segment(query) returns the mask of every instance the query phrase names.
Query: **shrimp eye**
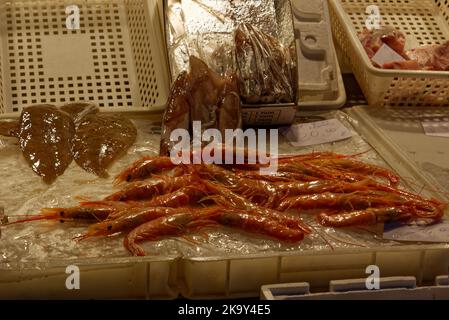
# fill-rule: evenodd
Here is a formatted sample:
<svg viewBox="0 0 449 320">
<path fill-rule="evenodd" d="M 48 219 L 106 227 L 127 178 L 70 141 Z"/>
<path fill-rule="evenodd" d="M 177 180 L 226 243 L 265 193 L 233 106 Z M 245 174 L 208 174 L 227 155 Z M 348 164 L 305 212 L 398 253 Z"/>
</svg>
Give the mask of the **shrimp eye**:
<svg viewBox="0 0 449 320">
<path fill-rule="evenodd" d="M 63 211 L 61 211 L 60 214 L 61 217 L 64 217 L 65 212 Z"/>
<path fill-rule="evenodd" d="M 128 175 L 126 179 L 126 180 L 128 183 L 131 179 L 132 178 L 131 175 Z"/>
<path fill-rule="evenodd" d="M 107 229 L 110 231 L 111 229 L 112 231 L 112 225 L 108 225 Z"/>
<path fill-rule="evenodd" d="M 64 223 L 65 221 L 61 219 L 60 222 L 60 223 Z"/>
</svg>

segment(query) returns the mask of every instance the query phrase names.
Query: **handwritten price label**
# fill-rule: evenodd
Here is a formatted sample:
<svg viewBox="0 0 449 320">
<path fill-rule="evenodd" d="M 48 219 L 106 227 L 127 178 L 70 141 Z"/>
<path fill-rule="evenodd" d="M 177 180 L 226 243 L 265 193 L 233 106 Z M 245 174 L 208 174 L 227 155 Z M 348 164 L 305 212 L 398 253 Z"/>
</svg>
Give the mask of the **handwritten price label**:
<svg viewBox="0 0 449 320">
<path fill-rule="evenodd" d="M 443 243 L 449 243 L 449 220 L 444 220 L 441 222 L 436 224 L 430 225 L 406 225 L 399 223 L 393 223 L 385 224 L 383 238 L 388 240 L 405 241 L 420 242 Z"/>
<path fill-rule="evenodd" d="M 385 64 L 391 62 L 395 62 L 404 61 L 406 60 L 395 51 L 392 48 L 385 44 L 384 43 L 372 58 L 372 60 L 380 66 L 382 66 Z"/>
<path fill-rule="evenodd" d="M 321 144 L 334 142 L 344 140 L 353 136 L 353 133 L 347 128 L 337 119 L 332 119 L 328 120 L 296 125 L 283 129 L 282 133 L 294 147 L 302 147 Z"/>
</svg>

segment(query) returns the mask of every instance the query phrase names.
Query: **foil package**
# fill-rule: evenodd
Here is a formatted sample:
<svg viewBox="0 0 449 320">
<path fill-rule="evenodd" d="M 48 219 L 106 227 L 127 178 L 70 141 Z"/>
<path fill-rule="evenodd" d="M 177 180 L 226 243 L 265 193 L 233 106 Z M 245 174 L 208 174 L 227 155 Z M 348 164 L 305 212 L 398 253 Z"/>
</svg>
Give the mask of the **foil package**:
<svg viewBox="0 0 449 320">
<path fill-rule="evenodd" d="M 191 56 L 196 56 L 205 62 L 211 69 L 222 75 L 234 73 L 238 76 L 240 92 L 244 106 L 274 106 L 285 107 L 287 103 L 293 105 L 297 96 L 296 75 L 296 51 L 290 0 L 164 0 L 166 39 L 170 65 L 171 78 L 175 79 L 182 72 L 190 69 L 189 62 Z"/>
</svg>

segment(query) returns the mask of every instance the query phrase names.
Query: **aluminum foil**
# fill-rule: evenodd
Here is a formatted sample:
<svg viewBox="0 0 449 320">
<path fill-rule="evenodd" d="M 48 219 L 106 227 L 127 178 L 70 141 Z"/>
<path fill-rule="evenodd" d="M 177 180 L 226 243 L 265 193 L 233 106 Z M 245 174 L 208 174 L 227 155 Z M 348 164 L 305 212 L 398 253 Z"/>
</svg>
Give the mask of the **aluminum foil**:
<svg viewBox="0 0 449 320">
<path fill-rule="evenodd" d="M 291 8 L 289 0 L 165 0 L 165 16 L 166 38 L 172 79 L 176 78 L 179 73 L 185 70 L 189 70 L 189 56 L 194 55 L 205 61 L 212 69 L 222 74 L 236 71 L 236 64 L 234 54 L 235 47 L 234 40 L 234 32 L 240 24 L 246 23 L 273 37 L 279 41 L 285 49 L 296 56 Z M 292 68 L 297 67 L 293 64 Z"/>
</svg>

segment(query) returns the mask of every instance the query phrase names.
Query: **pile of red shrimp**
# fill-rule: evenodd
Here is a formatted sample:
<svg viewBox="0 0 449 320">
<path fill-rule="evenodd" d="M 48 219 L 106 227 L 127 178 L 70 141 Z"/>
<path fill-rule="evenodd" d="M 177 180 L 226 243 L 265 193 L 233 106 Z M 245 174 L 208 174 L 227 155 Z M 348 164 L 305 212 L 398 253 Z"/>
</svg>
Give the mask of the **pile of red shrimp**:
<svg viewBox="0 0 449 320">
<path fill-rule="evenodd" d="M 287 157 L 278 159 L 278 171 L 270 175 L 260 175 L 261 164 L 232 165 L 220 166 L 211 164 L 189 165 L 174 165 L 169 157 L 146 157 L 136 162 L 120 174 L 115 181 L 119 191 L 99 201 L 82 202 L 77 207 L 42 209 L 41 214 L 14 223 L 38 220 L 82 221 L 87 223 L 87 231 L 76 240 L 124 233 L 124 245 L 132 255 L 145 255 L 140 242 L 157 240 L 170 236 L 185 236 L 206 227 L 226 226 L 288 242 L 298 242 L 313 231 L 300 217 L 301 212 L 314 211 L 320 225 L 334 228 L 374 224 L 402 220 L 422 219 L 433 222 L 442 219 L 446 205 L 436 199 L 427 199 L 398 188 L 399 178 L 395 173 L 387 169 L 357 160 L 353 157 L 326 152 Z M 297 213 L 287 215 L 286 211 Z"/>
</svg>

